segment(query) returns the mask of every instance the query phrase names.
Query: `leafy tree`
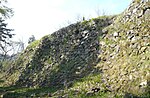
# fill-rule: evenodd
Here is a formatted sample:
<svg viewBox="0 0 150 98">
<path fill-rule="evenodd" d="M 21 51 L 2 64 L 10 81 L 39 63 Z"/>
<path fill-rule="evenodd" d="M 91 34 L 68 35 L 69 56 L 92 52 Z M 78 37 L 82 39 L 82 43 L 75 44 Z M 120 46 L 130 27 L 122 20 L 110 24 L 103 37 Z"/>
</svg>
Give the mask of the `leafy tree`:
<svg viewBox="0 0 150 98">
<path fill-rule="evenodd" d="M 12 9 L 7 7 L 5 4 L 7 4 L 7 0 L 0 0 L 0 12 L 1 16 L 4 16 L 6 18 L 10 18 L 13 14 L 13 10 Z"/>
<path fill-rule="evenodd" d="M 34 35 L 33 34 L 30 38 L 29 36 L 28 43 L 29 44 L 36 40 Z"/>
<path fill-rule="evenodd" d="M 11 16 L 13 12 L 12 9 L 11 9 L 4 5 L 7 3 L 7 0 L 0 0 L 0 13 L 2 16 L 1 15 L 0 18 L 0 48 L 2 46 L 2 42 L 7 43 L 6 39 L 11 38 L 12 38 L 12 35 L 14 34 L 9 33 L 13 30 L 12 29 L 8 29 L 7 26 L 7 24 L 3 22 L 6 20 L 3 19 L 2 15 L 3 17 L 4 15 L 4 18 L 7 18 Z"/>
<path fill-rule="evenodd" d="M 8 8 L 5 4 L 7 4 L 7 0 L 0 0 L 0 53 L 1 51 L 0 55 L 1 53 L 5 53 L 5 56 L 8 51 L 7 49 L 8 49 L 6 46 L 10 45 L 9 39 L 13 37 L 12 36 L 15 34 L 11 34 L 11 31 L 14 31 L 12 29 L 8 29 L 7 27 L 7 23 L 5 23 L 5 19 L 8 18 L 10 18 L 11 17 L 13 13 L 12 9 Z"/>
<path fill-rule="evenodd" d="M 1 54 L 3 54 L 5 58 L 7 54 L 10 50 L 8 50 L 8 48 L 10 44 L 9 39 L 12 38 L 13 34 L 9 33 L 13 30 L 11 29 L 7 29 L 6 26 L 7 28 L 7 24 L 3 22 L 5 21 L 1 18 L 0 19 L 0 50 Z M 7 47 L 6 48 L 6 46 L 7 46 Z"/>
<path fill-rule="evenodd" d="M 12 36 L 13 34 L 9 33 L 13 30 L 12 29 L 8 29 L 6 28 L 7 26 L 7 24 L 3 22 L 5 21 L 1 18 L 0 19 L 0 42 L 7 42 L 6 39 L 8 38 L 12 38 Z"/>
</svg>

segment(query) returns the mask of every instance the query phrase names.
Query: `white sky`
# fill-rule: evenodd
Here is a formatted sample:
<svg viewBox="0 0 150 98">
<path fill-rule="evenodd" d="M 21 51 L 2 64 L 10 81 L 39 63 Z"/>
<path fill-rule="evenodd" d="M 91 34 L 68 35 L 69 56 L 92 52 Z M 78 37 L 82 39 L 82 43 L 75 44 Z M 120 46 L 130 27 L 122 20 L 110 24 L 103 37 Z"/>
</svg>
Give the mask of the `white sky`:
<svg viewBox="0 0 150 98">
<path fill-rule="evenodd" d="M 11 28 L 14 29 L 13 33 L 15 33 L 16 34 L 14 38 L 14 40 L 17 40 L 22 39 L 26 44 L 28 39 L 31 35 L 35 35 L 35 38 L 38 39 L 48 34 L 50 34 L 57 30 L 61 27 L 67 26 L 69 21 L 72 23 L 76 21 L 78 16 L 83 16 L 87 19 L 88 18 L 95 17 L 97 16 L 96 11 L 98 9 L 107 13 L 105 14 L 116 14 L 120 13 L 129 5 L 132 0 L 8 0 L 8 7 L 9 7 L 13 8 L 14 12 L 15 12 L 13 17 L 7 21 L 10 29 Z"/>
</svg>

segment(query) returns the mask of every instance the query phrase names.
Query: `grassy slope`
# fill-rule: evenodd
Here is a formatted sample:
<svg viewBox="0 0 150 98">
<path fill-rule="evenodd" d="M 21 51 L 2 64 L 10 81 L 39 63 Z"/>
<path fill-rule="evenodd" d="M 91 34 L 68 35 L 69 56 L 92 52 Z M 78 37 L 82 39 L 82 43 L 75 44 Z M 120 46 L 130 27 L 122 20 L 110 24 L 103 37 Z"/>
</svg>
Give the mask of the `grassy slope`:
<svg viewBox="0 0 150 98">
<path fill-rule="evenodd" d="M 5 70 L 3 76 L 1 72 L 0 74 L 2 75 L 1 78 L 6 82 L 1 83 L 0 85 L 7 86 L 14 84 L 18 79 L 18 78 L 20 74 L 20 73 L 24 71 L 27 65 L 27 63 L 29 63 L 32 58 L 37 46 L 39 45 L 40 41 L 38 40 L 34 42 L 29 45 L 25 51 L 22 52 L 24 53 L 21 53 L 17 59 L 18 60 L 12 61 L 6 61 L 10 64 L 5 64 L 3 65 Z"/>
<path fill-rule="evenodd" d="M 60 90 L 53 88 L 29 88 L 7 87 L 2 87 L 1 86 L 0 91 L 5 92 L 7 89 L 8 93 L 4 95 L 8 97 L 17 96 L 38 96 L 47 97 L 52 95 L 54 98 L 60 96 L 62 96 L 72 98 L 108 98 L 112 97 L 121 98 L 123 97 L 122 93 L 127 93 L 124 95 L 130 98 L 132 93 L 132 96 L 142 96 L 146 98 L 150 97 L 149 92 L 149 84 L 147 85 L 141 85 L 141 83 L 145 83 L 143 82 L 149 83 L 150 75 L 149 76 L 150 70 L 150 37 L 149 39 L 150 34 L 150 30 L 148 27 L 150 26 L 150 22 L 147 15 L 146 17 L 146 15 L 142 17 L 137 19 L 137 18 L 133 16 L 133 20 L 136 20 L 131 22 L 127 21 L 128 22 L 123 22 L 123 20 L 124 14 L 122 14 L 115 20 L 114 24 L 104 29 L 106 30 L 103 31 L 107 31 L 107 33 L 104 37 L 100 36 L 99 39 L 101 45 L 102 53 L 102 54 L 98 56 L 101 58 L 101 62 L 98 63 L 94 68 L 95 68 L 94 72 L 92 72 L 88 75 L 73 82 L 71 87 L 66 87 L 62 89 L 64 90 Z M 129 30 L 133 30 L 133 34 L 135 37 L 135 39 L 129 38 L 131 36 L 126 32 L 129 32 Z M 119 32 L 119 37 L 115 37 L 113 36 L 114 32 Z M 103 73 L 102 75 L 100 70 L 102 69 Z M 89 23 L 86 21 L 82 23 Z M 97 91 L 93 91 L 97 89 L 99 90 Z M 140 26 L 138 23 L 141 22 Z"/>
<path fill-rule="evenodd" d="M 114 91 L 113 93 L 108 90 L 105 83 L 103 83 L 103 80 L 101 72 L 95 70 L 94 72 L 78 80 L 73 82 L 72 86 L 68 88 L 64 88 L 64 90 L 60 90 L 53 88 L 29 88 L 7 87 L 6 88 L 4 87 L 0 88 L 2 92 L 3 91 L 6 89 L 8 91 L 7 94 L 4 95 L 8 97 L 19 96 L 38 96 L 47 97 L 52 95 L 54 97 L 62 96 L 66 97 L 69 96 L 69 98 L 77 98 L 75 97 L 82 98 L 95 98 L 99 97 L 103 98 L 114 97 L 119 98 L 123 97 L 122 95 L 118 94 L 117 95 Z M 143 73 L 143 78 L 148 79 L 148 77 L 145 77 L 147 72 L 149 72 L 149 69 L 144 67 L 148 67 L 149 62 L 150 64 L 149 60 L 147 60 L 149 57 L 149 51 L 144 52 L 146 53 L 138 54 L 136 54 L 136 51 L 131 53 L 130 53 L 128 45 L 130 44 L 130 41 L 126 40 L 127 39 L 122 40 L 121 37 L 119 41 L 124 41 L 125 45 L 121 44 L 118 44 L 120 42 L 115 42 L 110 40 L 112 39 L 107 39 L 106 41 L 106 37 L 103 39 L 102 40 L 100 36 L 100 43 L 104 41 L 107 45 L 108 46 L 116 43 L 122 47 L 120 51 L 116 57 L 110 60 L 111 64 L 107 65 L 109 64 L 105 61 L 101 61 L 96 67 L 95 65 L 95 69 L 99 70 L 100 69 L 98 68 L 103 69 L 104 66 L 102 65 L 109 66 L 115 66 L 108 70 L 103 74 L 105 75 L 112 75 L 114 79 L 120 79 L 119 77 L 117 78 L 117 76 L 113 76 L 112 74 L 112 73 L 119 74 L 120 70 L 122 70 L 126 69 L 130 71 L 131 71 L 134 69 L 135 69 L 142 75 Z M 123 90 L 123 91 L 128 89 L 129 85 L 132 88 L 137 85 L 139 81 L 136 79 L 142 80 L 139 78 L 135 78 L 133 81 L 126 83 L 127 86 L 122 87 L 120 91 Z M 106 29 L 111 30 L 106 36 L 109 36 L 114 28 L 110 26 Z M 140 60 L 142 60 L 142 68 L 138 66 L 138 68 L 136 68 Z M 108 47 L 106 52 L 110 52 L 110 54 L 114 51 Z M 91 91 L 96 88 L 100 88 L 100 91 L 96 92 Z M 107 58 L 107 55 L 100 55 L 101 58 Z M 132 91 L 130 91 L 128 92 L 134 94 L 138 94 Z M 122 83 L 121 82 L 120 80 L 117 84 L 121 86 L 123 86 L 118 83 Z M 118 24 L 123 27 L 124 27 L 124 24 Z M 124 51 L 126 52 L 123 56 L 122 52 Z M 147 43 L 146 47 L 147 45 L 148 50 L 149 50 L 149 46 Z M 28 49 L 31 49 L 29 48 L 35 45 L 33 45 L 29 46 Z M 146 26 L 145 22 L 144 21 L 143 26 L 145 25 Z M 140 59 L 144 57 L 145 58 L 144 60 Z M 145 40 L 140 40 L 143 42 L 145 42 Z M 102 49 L 105 49 L 103 46 Z M 119 68 L 123 68 L 124 69 L 119 69 Z M 148 95 L 143 95 L 146 96 L 150 96 Z M 127 74 L 131 75 L 130 73 Z M 114 29 L 113 33 L 115 31 Z M 125 67 L 128 66 L 128 68 Z M 116 70 L 117 68 L 118 70 L 118 71 Z M 131 74 L 134 75 L 134 73 Z M 111 78 L 112 78 L 112 77 L 108 77 Z M 138 70 L 139 68 L 139 72 Z"/>
<path fill-rule="evenodd" d="M 80 78 L 85 76 L 85 77 L 93 71 L 96 70 L 100 75 L 100 72 L 95 68 L 89 66 L 92 66 L 92 63 L 95 63 L 95 59 L 93 62 L 93 57 L 88 57 L 87 55 L 88 65 L 86 61 L 81 61 L 80 56 L 75 57 L 77 58 L 72 58 L 70 57 L 68 61 L 59 65 L 59 62 L 55 64 L 55 62 L 58 58 L 53 55 L 57 54 L 55 52 L 53 53 L 51 52 L 59 49 L 54 45 L 50 46 L 50 43 L 55 43 L 58 39 L 53 40 L 56 37 L 54 33 L 53 35 L 43 37 L 40 41 L 33 42 L 32 44 L 28 46 L 26 50 L 21 54 L 14 64 L 14 69 L 12 69 L 13 71 L 7 73 L 10 75 L 7 75 L 4 83 L 1 84 L 6 86 L 11 84 L 15 84 L 18 80 L 20 76 L 21 75 L 25 76 L 24 81 L 27 76 L 32 77 L 35 72 L 38 77 L 45 77 L 46 73 L 53 72 L 51 76 L 51 74 L 49 74 L 50 79 L 55 83 L 62 79 L 65 79 L 62 77 L 60 77 L 59 80 L 55 77 L 59 77 L 59 75 L 61 75 L 65 76 L 72 75 L 71 79 L 71 85 L 74 85 L 75 75 L 76 71 L 81 74 L 77 74 Z M 93 32 L 99 31 L 101 34 L 101 31 L 103 27 L 104 24 L 109 25 L 109 20 L 110 20 L 114 17 L 110 16 L 108 17 L 104 16 L 102 17 L 101 17 L 89 20 L 90 21 L 85 21 L 81 23 L 77 23 L 77 25 L 73 25 L 75 29 L 76 30 L 85 28 L 83 29 L 86 30 L 91 30 L 92 32 L 93 27 L 93 23 L 97 23 L 94 26 L 96 25 L 96 30 Z M 9 91 L 4 95 L 7 96 L 27 96 L 32 95 L 39 96 L 42 94 L 35 92 L 38 90 L 33 90 L 33 92 L 28 92 L 28 90 L 33 89 L 41 89 L 40 87 L 22 88 L 18 87 L 18 85 L 26 84 L 26 83 L 27 82 L 31 83 L 28 81 L 26 81 L 25 83 L 17 84 L 17 87 L 2 87 L 1 89 L 4 93 L 5 89 Z M 38 70 L 41 65 L 45 67 L 42 67 L 43 70 L 47 65 L 48 64 L 54 64 L 56 65 L 52 68 L 54 69 L 49 69 L 52 71 L 46 71 L 42 70 L 41 72 L 39 71 Z M 98 36 L 95 36 L 94 40 L 92 39 L 93 41 L 87 43 L 87 46 L 93 44 L 93 42 L 98 40 Z M 69 39 L 67 38 L 71 36 L 66 36 L 67 37 L 63 39 L 63 43 L 60 43 L 65 46 L 66 46 L 66 38 L 67 40 Z M 71 48 L 76 55 L 76 51 L 80 51 L 78 49 L 78 45 L 77 47 L 72 46 L 75 48 Z M 54 96 L 58 96 L 59 94 L 60 96 L 59 91 L 57 87 L 57 92 L 52 95 Z M 64 91 L 66 92 L 66 88 L 68 89 L 67 85 L 63 85 L 62 89 L 65 89 Z M 24 74 L 21 73 L 26 73 L 26 71 L 34 71 L 34 73 Z M 54 56 L 54 59 L 55 60 L 52 60 L 48 57 L 52 57 Z M 68 72 L 66 71 L 71 70 L 69 71 L 68 75 L 66 75 L 67 73 L 64 74 L 64 72 Z M 76 69 L 81 66 L 82 70 Z M 76 68 L 70 70 L 71 67 L 72 66 Z M 60 84 L 56 85 L 60 88 L 61 86 Z M 54 49 L 51 50 L 51 46 L 52 47 L 54 46 Z M 67 67 L 62 67 L 61 68 L 62 64 Z M 62 29 L 63 30 L 67 29 L 70 27 Z M 44 91 L 47 92 L 48 88 Z M 46 60 L 42 61 L 40 61 L 44 59 Z M 39 81 L 39 78 L 36 79 L 38 79 L 37 82 Z M 93 36 L 93 34 L 89 35 L 92 36 Z M 14 89 L 9 89 L 9 88 L 13 88 Z M 18 89 L 22 89 L 23 90 L 18 90 Z M 88 51 L 88 55 L 90 56 Z M 73 65 L 77 65 L 76 67 Z M 89 41 L 88 38 L 87 41 Z M 38 66 L 37 67 L 37 68 L 34 67 Z M 70 82 L 69 80 L 68 84 Z M 52 54 L 47 54 L 50 53 Z"/>
</svg>

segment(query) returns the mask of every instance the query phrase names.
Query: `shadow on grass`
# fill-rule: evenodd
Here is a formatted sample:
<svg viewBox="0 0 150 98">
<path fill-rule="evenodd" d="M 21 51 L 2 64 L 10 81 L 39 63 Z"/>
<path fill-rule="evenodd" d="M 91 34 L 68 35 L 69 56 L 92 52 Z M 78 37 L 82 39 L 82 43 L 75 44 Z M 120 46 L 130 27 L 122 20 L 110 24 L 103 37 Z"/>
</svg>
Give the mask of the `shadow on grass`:
<svg viewBox="0 0 150 98">
<path fill-rule="evenodd" d="M 9 87 L 0 87 L 0 95 L 4 97 L 2 98 L 11 98 L 26 97 L 41 97 L 39 96 L 46 97 L 50 97 L 52 93 L 53 93 L 57 90 L 54 88 L 45 87 L 41 88 L 33 88 L 21 87 L 11 86 Z"/>
<path fill-rule="evenodd" d="M 130 93 L 126 93 L 123 98 L 150 98 L 150 93 L 146 93 L 140 96 L 135 95 Z"/>
<path fill-rule="evenodd" d="M 0 83 L 3 83 L 4 81 L 5 80 L 0 80 Z"/>
</svg>

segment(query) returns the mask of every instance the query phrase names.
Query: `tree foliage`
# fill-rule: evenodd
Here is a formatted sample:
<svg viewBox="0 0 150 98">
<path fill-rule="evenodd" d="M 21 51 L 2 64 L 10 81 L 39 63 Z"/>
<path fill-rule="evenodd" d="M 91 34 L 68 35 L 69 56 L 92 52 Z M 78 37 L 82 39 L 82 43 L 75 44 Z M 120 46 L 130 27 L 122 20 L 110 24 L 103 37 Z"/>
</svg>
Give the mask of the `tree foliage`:
<svg viewBox="0 0 150 98">
<path fill-rule="evenodd" d="M 29 44 L 36 40 L 34 35 L 33 34 L 30 38 L 29 36 L 28 43 Z"/>
<path fill-rule="evenodd" d="M 12 38 L 12 36 L 13 34 L 9 33 L 13 30 L 11 29 L 7 29 L 7 24 L 3 22 L 5 21 L 1 18 L 0 19 L 0 41 L 4 42 L 8 42 L 4 39 L 11 38 Z"/>
<path fill-rule="evenodd" d="M 7 0 L 0 0 L 0 15 L 4 17 L 5 18 L 11 18 L 9 17 L 13 16 L 13 10 L 10 8 L 6 6 L 7 2 Z"/>
<path fill-rule="evenodd" d="M 8 51 L 8 47 L 5 47 L 10 45 L 9 39 L 13 37 L 11 36 L 15 35 L 10 32 L 14 30 L 12 29 L 8 29 L 7 27 L 7 23 L 5 23 L 6 18 L 10 18 L 11 17 L 13 13 L 12 9 L 7 7 L 5 4 L 7 4 L 7 0 L 0 0 L 0 50 L 1 54 L 0 52 L 1 56 L 4 52 L 5 56 Z"/>
<path fill-rule="evenodd" d="M 3 22 L 5 21 L 1 18 L 0 19 L 0 54 L 4 56 L 5 58 L 7 54 L 10 50 L 11 49 L 8 50 L 9 45 L 10 47 L 10 43 L 8 39 L 12 38 L 13 34 L 9 33 L 13 30 L 11 29 L 7 29 L 6 26 L 7 28 L 7 24 Z M 7 46 L 7 47 L 6 48 L 6 46 Z"/>
<path fill-rule="evenodd" d="M 7 2 L 7 0 L 0 0 L 0 15 L 1 13 L 0 19 L 0 46 L 2 43 L 1 42 L 6 42 L 4 43 L 8 42 L 5 40 L 8 38 L 12 38 L 12 35 L 14 34 L 9 33 L 13 30 L 12 29 L 8 29 L 7 26 L 7 24 L 3 22 L 5 21 L 3 18 L 4 15 L 4 18 L 7 18 L 11 16 L 13 12 L 11 8 L 9 8 L 5 5 Z"/>
</svg>

